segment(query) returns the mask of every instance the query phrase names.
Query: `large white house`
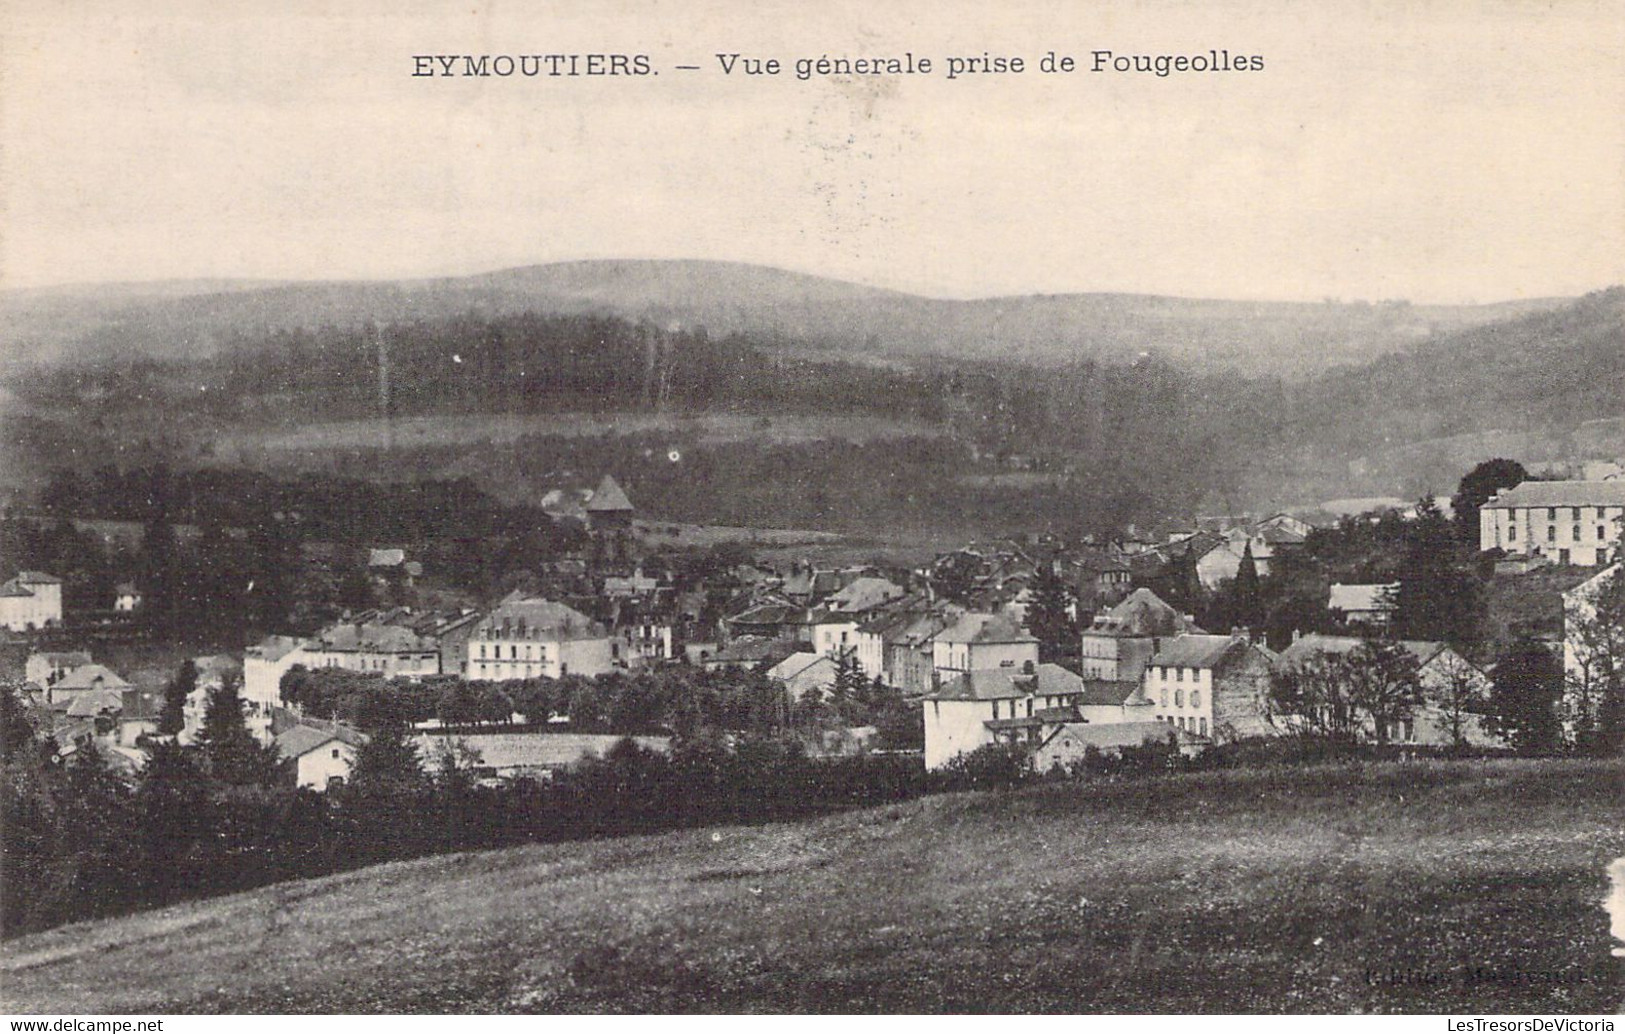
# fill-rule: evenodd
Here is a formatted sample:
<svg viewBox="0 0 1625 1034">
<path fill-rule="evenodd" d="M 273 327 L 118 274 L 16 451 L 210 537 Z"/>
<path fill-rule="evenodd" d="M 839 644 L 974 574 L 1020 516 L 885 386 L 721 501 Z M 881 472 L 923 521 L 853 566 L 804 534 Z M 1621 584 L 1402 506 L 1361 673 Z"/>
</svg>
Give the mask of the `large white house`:
<svg viewBox="0 0 1625 1034">
<path fill-rule="evenodd" d="M 557 679 L 568 673 L 594 677 L 614 670 L 614 647 L 610 633 L 594 620 L 564 604 L 516 592 L 509 595 L 491 614 L 479 622 L 467 642 L 467 679 L 501 681 L 544 677 Z"/>
<path fill-rule="evenodd" d="M 60 624 L 63 615 L 61 589 L 61 580 L 51 575 L 35 571 L 23 571 L 0 585 L 0 625 L 15 631 L 33 631 Z"/>
<path fill-rule="evenodd" d="M 965 673 L 986 670 L 1021 671 L 1038 662 L 1038 640 L 1003 615 L 980 613 L 966 613 L 936 635 L 932 641 L 933 667 L 938 678 L 946 680 Z"/>
<path fill-rule="evenodd" d="M 1480 508 L 1480 549 L 1499 549 L 1509 554 L 1539 554 L 1563 565 L 1596 566 L 1608 563 L 1620 546 L 1622 522 L 1625 518 L 1625 479 L 1593 481 L 1526 481 L 1493 497 Z"/>
</svg>

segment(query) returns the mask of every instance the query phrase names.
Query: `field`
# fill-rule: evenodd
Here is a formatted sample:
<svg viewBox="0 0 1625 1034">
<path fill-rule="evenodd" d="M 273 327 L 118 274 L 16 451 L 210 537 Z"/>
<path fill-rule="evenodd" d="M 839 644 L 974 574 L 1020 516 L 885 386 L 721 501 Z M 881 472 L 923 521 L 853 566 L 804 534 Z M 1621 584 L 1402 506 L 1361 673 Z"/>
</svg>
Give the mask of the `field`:
<svg viewBox="0 0 1625 1034">
<path fill-rule="evenodd" d="M 860 442 L 899 437 L 940 435 L 942 429 L 920 422 L 860 415 L 758 415 L 734 413 L 670 414 L 614 413 L 610 414 L 560 413 L 556 414 L 493 414 L 405 417 L 390 421 L 367 419 L 265 426 L 222 434 L 214 442 L 214 456 L 223 461 L 249 460 L 275 453 L 316 453 L 333 449 L 368 449 L 392 442 L 396 447 L 498 444 L 530 436 L 586 437 L 668 432 L 697 437 L 701 445 L 750 441 L 770 446 L 828 440 Z"/>
<path fill-rule="evenodd" d="M 1154 780 L 1047 785 L 1016 792 L 943 796 L 796 824 L 739 827 L 452 856 L 397 864 L 15 939 L 0 950 L 0 1010 L 16 1013 L 547 1011 L 1054 1012 L 1318 1012 L 1613 1013 L 1622 1004 L 1621 960 L 1610 957 L 1606 866 L 1625 851 L 1621 762 L 1502 762 L 1396 764 L 1197 774 Z"/>
</svg>

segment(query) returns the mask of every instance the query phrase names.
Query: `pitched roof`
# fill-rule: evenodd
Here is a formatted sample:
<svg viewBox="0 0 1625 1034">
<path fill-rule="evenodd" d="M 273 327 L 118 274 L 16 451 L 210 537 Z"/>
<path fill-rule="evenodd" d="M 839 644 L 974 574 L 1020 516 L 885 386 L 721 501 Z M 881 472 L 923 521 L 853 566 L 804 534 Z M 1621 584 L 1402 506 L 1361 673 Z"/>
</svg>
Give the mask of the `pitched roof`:
<svg viewBox="0 0 1625 1034">
<path fill-rule="evenodd" d="M 35 595 L 33 591 L 14 579 L 12 579 L 0 584 L 0 597 L 9 598 L 29 598 Z"/>
<path fill-rule="evenodd" d="M 1095 619 L 1087 633 L 1098 636 L 1127 637 L 1151 637 L 1203 632 L 1201 628 L 1149 589 L 1143 587 L 1135 590 L 1117 604 Z"/>
<path fill-rule="evenodd" d="M 886 601 L 903 595 L 903 588 L 884 578 L 865 576 L 857 579 L 831 596 L 824 605 L 832 610 L 851 612 L 863 612 L 871 609 Z"/>
<path fill-rule="evenodd" d="M 1015 676 L 1002 670 L 989 669 L 965 673 L 943 683 L 937 691 L 923 698 L 927 700 L 954 701 L 968 701 L 1024 698 L 1028 695 L 1027 688 L 1018 685 Z"/>
<path fill-rule="evenodd" d="M 435 651 L 438 647 L 434 641 L 419 636 L 409 628 L 393 625 L 366 623 L 338 623 L 322 630 L 317 637 L 319 648 L 332 651 L 349 652 L 390 653 Z"/>
<path fill-rule="evenodd" d="M 1483 505 L 1487 508 L 1528 507 L 1593 507 L 1598 506 L 1625 507 L 1625 480 L 1616 479 L 1599 481 L 1525 481 L 1515 487 L 1504 490 Z"/>
<path fill-rule="evenodd" d="M 1360 647 L 1366 640 L 1359 637 L 1310 634 L 1301 637 L 1280 654 L 1280 661 L 1285 665 L 1296 665 L 1317 654 L 1347 654 Z M 1398 644 L 1413 656 L 1419 666 L 1424 666 L 1448 648 L 1447 644 L 1435 641 L 1399 640 Z"/>
<path fill-rule="evenodd" d="M 1153 721 L 1114 723 L 1067 723 L 1062 725 L 1041 744 L 1041 750 L 1059 737 L 1068 736 L 1083 747 L 1092 746 L 1102 750 L 1141 746 L 1145 744 L 1166 742 L 1171 733 L 1179 744 L 1210 742 L 1208 738 L 1188 732 L 1166 722 Z"/>
<path fill-rule="evenodd" d="M 116 690 L 109 689 L 77 693 L 65 711 L 68 716 L 74 718 L 92 718 L 105 711 L 120 712 L 124 705 L 124 694 Z"/>
<path fill-rule="evenodd" d="M 1164 642 L 1159 650 L 1149 661 L 1149 667 L 1213 668 L 1234 651 L 1244 650 L 1252 647 L 1246 640 L 1230 636 L 1185 634 Z"/>
<path fill-rule="evenodd" d="M 611 475 L 605 474 L 585 506 L 587 512 L 632 512 L 634 508 L 623 490 Z"/>
<path fill-rule="evenodd" d="M 103 689 L 121 692 L 132 687 L 124 679 L 103 665 L 91 663 L 75 668 L 67 674 L 52 687 L 53 692 Z"/>
<path fill-rule="evenodd" d="M 503 600 L 496 609 L 480 623 L 479 628 L 498 631 L 522 626 L 528 635 L 547 635 L 565 639 L 587 639 L 604 637 L 605 633 L 601 626 L 584 614 L 565 604 L 539 597 L 526 597 L 516 591 Z"/>
<path fill-rule="evenodd" d="M 1036 638 L 1024 631 L 1011 619 L 1001 614 L 967 613 L 937 635 L 937 640 L 947 642 L 977 644 L 1010 643 L 1037 643 Z"/>
<path fill-rule="evenodd" d="M 15 580 L 24 585 L 62 585 L 62 579 L 47 573 L 36 571 L 20 571 L 16 576 Z"/>
<path fill-rule="evenodd" d="M 359 746 L 367 741 L 367 737 L 363 734 L 344 726 L 338 725 L 323 727 L 302 724 L 293 727 L 276 737 L 274 744 L 284 759 L 294 759 L 309 753 L 332 741 L 336 741 L 352 746 Z"/>
<path fill-rule="evenodd" d="M 268 637 L 257 644 L 245 650 L 245 659 L 252 659 L 275 662 L 304 646 L 304 641 L 294 637 L 274 635 Z"/>
<path fill-rule="evenodd" d="M 821 666 L 820 662 L 833 671 L 836 666 L 834 661 L 826 655 L 809 652 L 798 652 L 790 655 L 769 669 L 766 674 L 769 678 L 787 681 L 809 673 L 813 668 Z"/>
<path fill-rule="evenodd" d="M 1399 589 L 1398 583 L 1380 583 L 1376 584 L 1331 584 L 1328 609 L 1342 611 L 1346 613 L 1392 611 L 1395 607 L 1391 595 Z"/>
</svg>

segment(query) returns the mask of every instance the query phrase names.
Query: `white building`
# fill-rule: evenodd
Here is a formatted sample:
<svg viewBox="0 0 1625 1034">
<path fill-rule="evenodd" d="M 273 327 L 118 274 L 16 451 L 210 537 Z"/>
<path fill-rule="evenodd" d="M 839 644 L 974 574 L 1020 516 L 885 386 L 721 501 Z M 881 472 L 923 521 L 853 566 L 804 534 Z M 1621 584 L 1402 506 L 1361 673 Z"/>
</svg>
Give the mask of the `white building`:
<svg viewBox="0 0 1625 1034">
<path fill-rule="evenodd" d="M 1249 736 L 1268 735 L 1275 731 L 1269 723 L 1268 695 L 1275 658 L 1269 651 L 1241 636 L 1189 635 L 1168 639 L 1151 659 L 1144 673 L 1143 694 L 1152 705 L 1153 717 L 1191 734 L 1223 741 Z"/>
<path fill-rule="evenodd" d="M 355 763 L 357 748 L 366 741 L 365 735 L 339 725 L 319 728 L 309 725 L 297 725 L 277 736 L 274 742 L 282 759 L 293 767 L 297 786 L 324 792 L 335 784 L 348 780 Z"/>
<path fill-rule="evenodd" d="M 936 635 L 932 642 L 932 664 L 937 677 L 944 680 L 970 672 L 1001 669 L 1013 673 L 1027 670 L 1038 662 L 1038 641 L 1005 615 L 967 612 Z"/>
<path fill-rule="evenodd" d="M 1509 554 L 1541 554 L 1562 565 L 1597 566 L 1610 562 L 1620 545 L 1622 523 L 1625 519 L 1625 480 L 1594 481 L 1526 481 L 1493 497 L 1480 509 L 1480 549 L 1499 549 Z"/>
<path fill-rule="evenodd" d="M 35 571 L 21 571 L 13 578 L 0 585 L 0 625 L 15 631 L 34 631 L 60 624 L 63 616 L 61 589 L 61 580 L 51 575 Z"/>
<path fill-rule="evenodd" d="M 614 667 L 614 646 L 610 635 L 601 625 L 567 605 L 515 592 L 476 625 L 467 643 L 466 677 L 471 680 L 516 680 L 541 677 L 559 678 L 566 674 L 593 676 L 610 672 Z"/>
</svg>

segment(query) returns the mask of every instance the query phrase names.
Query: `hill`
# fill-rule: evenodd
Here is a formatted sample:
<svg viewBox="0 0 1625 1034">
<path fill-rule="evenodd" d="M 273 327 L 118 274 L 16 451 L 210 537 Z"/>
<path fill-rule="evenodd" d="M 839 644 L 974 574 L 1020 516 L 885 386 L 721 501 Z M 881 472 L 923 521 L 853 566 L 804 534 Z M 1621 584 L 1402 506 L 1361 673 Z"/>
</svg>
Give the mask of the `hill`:
<svg viewBox="0 0 1625 1034">
<path fill-rule="evenodd" d="M 1478 306 L 1413 306 L 1403 303 L 1300 303 L 1204 300 L 1125 294 L 1061 294 L 958 300 L 926 297 L 761 266 L 727 262 L 606 260 L 542 265 L 455 278 L 367 282 L 177 281 L 0 292 L 0 354 L 15 363 L 111 354 L 194 355 L 214 350 L 229 335 L 369 322 L 442 319 L 463 314 L 588 313 L 706 328 L 712 335 L 739 333 L 873 356 L 1014 359 L 1051 365 L 1083 358 L 1130 359 L 1145 351 L 1157 351 L 1183 364 L 1292 376 L 1307 375 L 1337 363 L 1360 362 L 1452 330 L 1555 307 L 1562 299 L 1542 299 Z"/>
<path fill-rule="evenodd" d="M 1610 1013 L 1620 1006 L 1620 962 L 1609 955 L 1606 866 L 1625 849 L 1619 797 L 1621 762 L 1502 761 L 1217 772 L 1141 781 L 1052 784 L 1019 792 L 943 796 L 799 824 L 728 828 L 441 857 L 389 865 L 15 939 L 0 949 L 0 1007 L 14 1013 L 757 1011 L 842 1012 L 1325 1012 Z"/>
</svg>

